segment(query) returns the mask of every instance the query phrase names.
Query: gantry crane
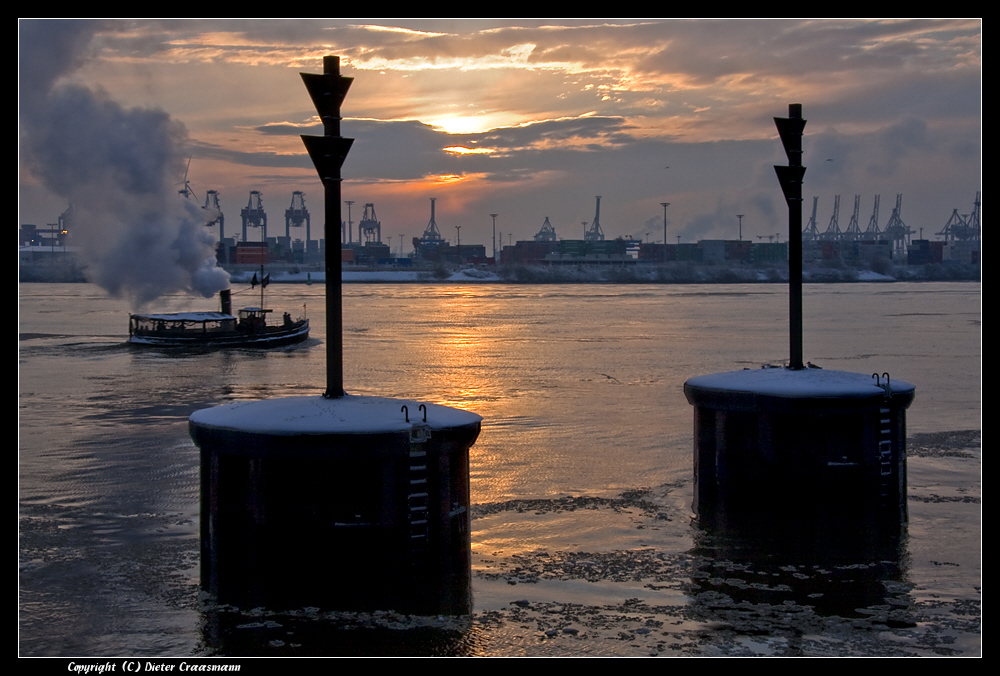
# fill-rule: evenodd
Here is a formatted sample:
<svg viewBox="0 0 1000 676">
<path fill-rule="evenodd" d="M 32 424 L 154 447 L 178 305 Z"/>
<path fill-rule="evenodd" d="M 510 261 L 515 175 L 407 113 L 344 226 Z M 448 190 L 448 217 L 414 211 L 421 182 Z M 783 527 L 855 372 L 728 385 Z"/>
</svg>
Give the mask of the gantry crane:
<svg viewBox="0 0 1000 676">
<path fill-rule="evenodd" d="M 880 195 L 875 195 L 872 215 L 867 228 L 863 235 L 864 240 L 876 241 L 880 239 L 881 235 L 881 231 L 878 224 L 879 211 Z"/>
<path fill-rule="evenodd" d="M 262 195 L 260 191 L 252 190 L 250 194 L 247 207 L 241 209 L 242 229 L 243 242 L 247 242 L 247 230 L 248 226 L 262 228 L 262 236 L 261 241 L 266 241 L 267 233 L 267 217 L 262 204 Z"/>
<path fill-rule="evenodd" d="M 584 238 L 585 241 L 604 241 L 605 237 L 599 221 L 600 204 L 601 196 L 596 196 L 596 206 L 595 217 L 589 228 L 585 231 Z"/>
<path fill-rule="evenodd" d="M 548 216 L 546 216 L 540 230 L 534 237 L 534 241 L 542 241 L 549 242 L 557 240 L 556 232 L 550 222 Z"/>
<path fill-rule="evenodd" d="M 943 236 L 948 242 L 979 240 L 981 235 L 980 222 L 981 192 L 977 191 L 972 212 L 963 216 L 959 214 L 958 209 L 954 209 L 953 213 L 938 236 Z"/>
<path fill-rule="evenodd" d="M 366 243 L 381 243 L 381 225 L 376 216 L 373 203 L 366 203 L 364 206 L 364 212 L 361 220 L 359 224 L 359 239 Z"/>
<path fill-rule="evenodd" d="M 905 254 L 911 231 L 901 219 L 901 206 L 902 194 L 897 194 L 896 205 L 889 220 L 886 225 L 883 231 L 883 236 L 892 241 L 893 249 L 896 254 Z"/>
<path fill-rule="evenodd" d="M 304 201 L 304 193 L 300 191 L 293 191 L 290 206 L 285 212 L 286 230 L 286 236 L 291 242 L 290 227 L 301 227 L 304 222 L 306 226 L 306 242 L 310 241 L 311 237 L 311 222 L 310 215 Z"/>
<path fill-rule="evenodd" d="M 423 245 L 437 245 L 443 243 L 443 239 L 437 226 L 435 219 L 435 204 L 436 198 L 430 198 L 431 204 L 431 215 L 430 220 L 419 241 Z"/>
</svg>

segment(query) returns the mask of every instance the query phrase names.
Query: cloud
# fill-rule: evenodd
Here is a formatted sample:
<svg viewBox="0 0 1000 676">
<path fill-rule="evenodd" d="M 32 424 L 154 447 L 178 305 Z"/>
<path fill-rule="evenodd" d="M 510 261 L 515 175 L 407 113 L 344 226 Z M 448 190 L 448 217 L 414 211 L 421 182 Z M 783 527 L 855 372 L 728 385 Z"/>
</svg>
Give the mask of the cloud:
<svg viewBox="0 0 1000 676">
<path fill-rule="evenodd" d="M 30 48 L 22 47 L 22 76 L 36 78 L 22 81 L 22 127 L 24 153 L 30 169 L 49 189 L 70 203 L 70 243 L 80 248 L 92 280 L 113 295 L 129 297 L 140 306 L 165 293 L 182 290 L 209 296 L 228 284 L 228 274 L 215 266 L 214 240 L 203 226 L 207 219 L 201 209 L 179 197 L 173 183 L 185 175 L 183 150 L 187 135 L 185 127 L 160 109 L 124 108 L 101 91 L 56 82 L 81 64 L 91 24 L 25 22 L 21 31 L 21 40 L 31 40 Z M 74 48 L 49 44 L 66 39 Z"/>
<path fill-rule="evenodd" d="M 384 233 L 425 210 L 424 196 L 437 196 L 439 213 L 467 219 L 463 235 L 475 239 L 483 213 L 501 212 L 507 228 L 523 222 L 533 235 L 545 214 L 558 226 L 593 217 L 593 195 L 602 193 L 602 222 L 610 235 L 616 227 L 635 229 L 662 212 L 659 201 L 671 201 L 670 221 L 704 230 L 724 216 L 718 232 L 727 232 L 730 216 L 715 212 L 720 199 L 747 217 L 744 226 L 774 233 L 784 212 L 771 165 L 784 162 L 771 117 L 783 114 L 790 102 L 803 102 L 806 118 L 807 188 L 828 203 L 836 195 L 907 192 L 908 210 L 944 213 L 970 200 L 980 182 L 981 114 L 981 21 L 730 20 L 602 21 L 321 20 L 317 21 L 112 21 L 96 29 L 87 66 L 74 77 L 92 90 L 103 84 L 116 100 L 140 104 L 153 97 L 189 126 L 200 183 L 223 189 L 233 199 L 251 189 L 316 191 L 319 184 L 297 137 L 314 114 L 295 71 L 318 72 L 323 54 L 341 54 L 344 73 L 356 78 L 344 106 L 343 134 L 358 139 L 344 165 L 345 187 L 357 201 L 377 200 Z M 459 154 L 443 150 L 456 145 L 489 152 Z"/>
</svg>

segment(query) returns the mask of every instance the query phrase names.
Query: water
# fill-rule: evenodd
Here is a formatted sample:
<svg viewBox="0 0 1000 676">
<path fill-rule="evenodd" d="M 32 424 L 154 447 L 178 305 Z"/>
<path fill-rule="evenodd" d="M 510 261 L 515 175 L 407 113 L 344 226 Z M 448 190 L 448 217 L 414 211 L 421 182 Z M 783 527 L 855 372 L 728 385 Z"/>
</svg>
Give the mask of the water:
<svg viewBox="0 0 1000 676">
<path fill-rule="evenodd" d="M 735 553 L 702 534 L 690 520 L 692 411 L 680 387 L 690 376 L 781 362 L 788 353 L 786 288 L 779 285 L 346 285 L 344 291 L 344 383 L 350 393 L 417 399 L 471 410 L 484 417 L 483 432 L 471 452 L 475 613 L 469 618 L 411 618 L 388 613 L 358 615 L 314 609 L 280 613 L 216 607 L 198 589 L 198 453 L 187 433 L 187 418 L 194 410 L 230 401 L 322 393 L 325 388 L 323 286 L 272 285 L 268 303 L 278 311 L 306 309 L 314 328 L 308 343 L 270 351 L 233 350 L 182 355 L 125 346 L 128 306 L 87 284 L 20 285 L 19 399 L 20 653 L 24 655 L 222 655 L 453 654 L 500 655 L 979 654 L 980 579 L 981 286 L 974 283 L 806 285 L 804 357 L 825 368 L 890 375 L 918 386 L 910 412 L 910 535 L 888 560 L 860 560 L 835 566 L 776 554 L 767 560 Z M 215 310 L 215 302 L 171 296 L 152 310 Z"/>
</svg>

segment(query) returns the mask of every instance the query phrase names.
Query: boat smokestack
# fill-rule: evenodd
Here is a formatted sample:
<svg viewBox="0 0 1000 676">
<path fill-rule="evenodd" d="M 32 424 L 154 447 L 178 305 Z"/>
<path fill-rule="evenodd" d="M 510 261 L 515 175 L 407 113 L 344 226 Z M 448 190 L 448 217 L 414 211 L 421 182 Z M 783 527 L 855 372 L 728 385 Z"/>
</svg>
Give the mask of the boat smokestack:
<svg viewBox="0 0 1000 676">
<path fill-rule="evenodd" d="M 220 291 L 221 314 L 232 315 L 231 289 L 225 289 Z"/>
</svg>

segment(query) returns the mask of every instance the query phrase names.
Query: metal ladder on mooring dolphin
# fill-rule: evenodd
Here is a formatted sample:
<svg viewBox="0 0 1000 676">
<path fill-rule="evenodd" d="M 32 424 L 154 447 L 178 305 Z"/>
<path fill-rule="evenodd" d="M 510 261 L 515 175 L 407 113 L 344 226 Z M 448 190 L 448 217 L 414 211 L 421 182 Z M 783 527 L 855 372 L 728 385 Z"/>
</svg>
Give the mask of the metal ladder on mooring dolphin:
<svg viewBox="0 0 1000 676">
<path fill-rule="evenodd" d="M 414 423 L 410 432 L 410 442 L 408 458 L 408 490 L 407 499 L 409 538 L 408 557 L 409 575 L 412 581 L 421 581 L 427 577 L 430 533 L 430 519 L 429 477 L 426 444 L 431 435 L 429 427 L 424 423 Z"/>
<path fill-rule="evenodd" d="M 892 393 L 888 372 L 882 374 L 883 383 L 877 374 L 873 374 L 877 384 L 885 391 L 885 397 L 883 405 L 879 407 L 878 446 L 880 473 L 880 507 L 884 509 L 895 503 L 898 498 L 895 484 L 899 481 L 896 475 L 896 462 L 893 451 L 893 445 L 894 431 L 892 409 L 888 406 Z"/>
</svg>

